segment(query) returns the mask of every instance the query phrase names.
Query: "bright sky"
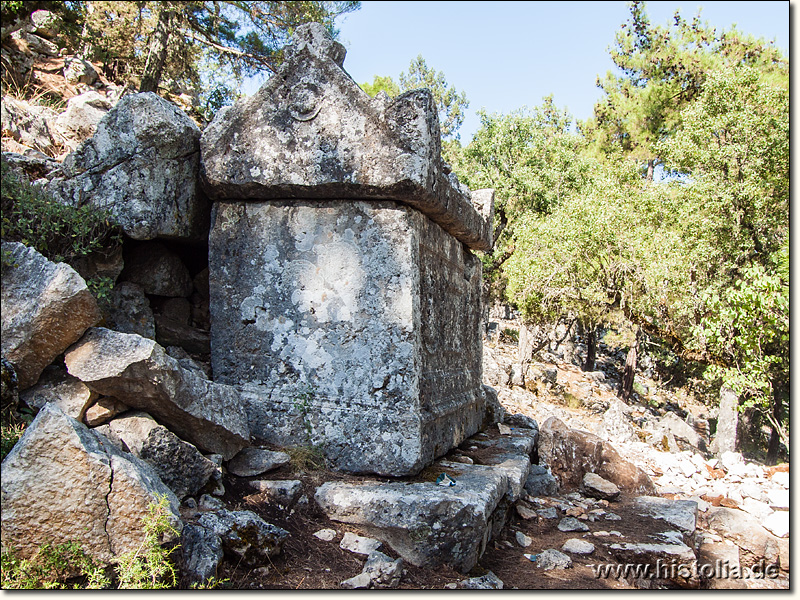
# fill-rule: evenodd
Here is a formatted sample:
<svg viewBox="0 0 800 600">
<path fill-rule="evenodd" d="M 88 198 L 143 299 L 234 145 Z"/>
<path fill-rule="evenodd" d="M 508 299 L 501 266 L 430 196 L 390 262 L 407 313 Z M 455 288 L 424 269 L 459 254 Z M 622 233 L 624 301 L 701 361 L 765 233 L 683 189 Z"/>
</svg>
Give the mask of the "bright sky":
<svg viewBox="0 0 800 600">
<path fill-rule="evenodd" d="M 629 14 L 625 1 L 515 2 L 372 1 L 363 0 L 361 9 L 339 20 L 340 40 L 349 51 L 343 67 L 359 84 L 372 81 L 375 75 L 388 75 L 397 81 L 412 59 L 421 53 L 429 67 L 445 73 L 448 83 L 465 92 L 470 102 L 465 121 L 460 130 L 462 142 L 467 143 L 479 126 L 477 111 L 483 107 L 489 112 L 506 113 L 521 107 L 539 105 L 544 95 L 553 94 L 557 106 L 568 109 L 577 119 L 591 117 L 594 103 L 602 94 L 595 84 L 597 77 L 614 68 L 607 50 L 614 40 L 614 35 Z M 730 29 L 733 24 L 741 31 L 774 41 L 789 56 L 789 1 L 726 1 L 688 2 L 654 1 L 647 3 L 647 11 L 652 23 L 669 24 L 676 9 L 686 18 L 692 18 L 702 6 L 701 18 L 718 29 Z"/>
</svg>

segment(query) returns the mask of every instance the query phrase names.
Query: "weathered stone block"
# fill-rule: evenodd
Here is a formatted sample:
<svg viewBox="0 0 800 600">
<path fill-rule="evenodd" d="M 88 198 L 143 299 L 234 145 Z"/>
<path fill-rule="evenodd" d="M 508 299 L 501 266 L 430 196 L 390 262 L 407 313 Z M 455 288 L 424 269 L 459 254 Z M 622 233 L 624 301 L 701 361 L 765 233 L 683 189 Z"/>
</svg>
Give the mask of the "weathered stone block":
<svg viewBox="0 0 800 600">
<path fill-rule="evenodd" d="M 420 212 L 395 202 L 273 200 L 260 202 L 225 201 L 215 204 L 209 241 L 212 366 L 216 382 L 244 385 L 251 434 L 260 440 L 279 445 L 320 444 L 334 465 L 348 471 L 400 475 L 413 474 L 479 429 L 484 415 L 485 398 L 481 380 L 480 261 L 461 244 Z"/>
<path fill-rule="evenodd" d="M 421 211 L 470 248 L 488 250 L 492 246 L 491 227 L 492 193 L 479 193 L 473 203 L 469 190 L 459 183 L 442 160 L 440 132 L 435 100 L 429 90 L 412 90 L 390 100 L 384 93 L 371 99 L 342 68 L 346 49 L 330 38 L 322 25 L 311 24 L 298 27 L 291 46 L 285 49 L 286 61 L 279 71 L 253 96 L 219 112 L 201 137 L 201 172 L 207 193 L 213 200 L 302 198 L 332 200 L 338 198 L 400 201 Z"/>
</svg>

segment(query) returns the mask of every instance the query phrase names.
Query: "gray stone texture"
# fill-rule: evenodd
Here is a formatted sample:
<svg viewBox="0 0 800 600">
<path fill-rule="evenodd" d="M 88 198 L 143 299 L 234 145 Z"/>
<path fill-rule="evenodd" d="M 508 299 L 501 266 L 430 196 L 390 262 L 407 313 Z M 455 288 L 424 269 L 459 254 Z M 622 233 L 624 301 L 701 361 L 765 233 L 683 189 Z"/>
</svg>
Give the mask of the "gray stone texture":
<svg viewBox="0 0 800 600">
<path fill-rule="evenodd" d="M 613 483 L 604 479 L 598 475 L 591 473 L 586 473 L 583 478 L 581 485 L 581 491 L 588 497 L 613 501 L 619 498 L 621 492 L 619 488 Z"/>
<path fill-rule="evenodd" d="M 241 477 L 247 477 L 259 475 L 276 469 L 290 462 L 290 455 L 284 452 L 277 452 L 266 449 L 252 447 L 245 448 L 234 457 L 228 464 L 228 471 L 234 475 Z"/>
<path fill-rule="evenodd" d="M 433 222 L 415 210 L 394 202 L 328 201 L 217 202 L 210 236 L 211 358 L 216 381 L 246 385 L 247 411 L 253 436 L 278 446 L 318 443 L 335 466 L 346 471 L 399 475 L 413 474 L 481 428 L 486 400 L 481 382 L 480 261 Z"/>
<path fill-rule="evenodd" d="M 141 286 L 135 283 L 126 281 L 116 285 L 111 292 L 107 308 L 107 327 L 121 333 L 136 334 L 149 339 L 155 339 L 155 325 L 154 316 L 149 302 Z"/>
<path fill-rule="evenodd" d="M 611 444 L 588 432 L 572 429 L 555 417 L 550 417 L 541 425 L 538 451 L 541 464 L 545 464 L 550 467 L 553 474 L 559 478 L 562 490 L 579 487 L 586 472 L 595 473 L 617 485 L 624 492 L 635 493 L 656 494 L 655 485 L 645 473 L 631 462 L 623 458 Z"/>
<path fill-rule="evenodd" d="M 51 365 L 46 367 L 36 384 L 21 393 L 20 398 L 30 408 L 40 410 L 45 404 L 54 403 L 67 415 L 79 421 L 83 421 L 86 411 L 99 396 L 79 380 L 67 373 L 63 366 Z"/>
<path fill-rule="evenodd" d="M 13 546 L 25 557 L 32 556 L 46 539 L 54 544 L 78 540 L 88 555 L 107 563 L 115 556 L 139 548 L 144 536 L 142 519 L 149 505 L 157 501 L 157 494 L 168 497 L 168 517 L 175 528 L 181 529 L 177 498 L 163 483 L 147 463 L 119 450 L 106 439 L 65 414 L 53 404 L 46 404 L 2 463 L 2 539 L 4 548 Z"/>
<path fill-rule="evenodd" d="M 475 209 L 468 190 L 460 184 L 442 160 L 437 110 L 430 90 L 412 90 L 390 100 L 384 93 L 370 99 L 343 69 L 345 47 L 331 39 L 321 24 L 299 26 L 291 46 L 287 47 L 283 66 L 255 95 L 219 112 L 201 136 L 202 176 L 211 199 L 354 198 L 401 201 L 421 211 L 470 248 L 484 250 L 491 249 L 491 222 L 483 218 L 491 211 L 491 198 L 479 194 Z"/>
<path fill-rule="evenodd" d="M 129 406 L 148 412 L 182 438 L 206 452 L 219 453 L 227 460 L 249 444 L 249 430 L 239 393 L 234 387 L 214 383 L 198 375 L 197 371 L 185 369 L 155 342 L 134 334 L 124 334 L 101 328 L 92 328 L 65 353 L 65 361 L 69 372 L 98 393 L 115 397 Z"/>
<path fill-rule="evenodd" d="M 738 420 L 738 410 L 739 398 L 737 394 L 729 388 L 723 387 L 720 391 L 720 399 L 719 414 L 716 432 L 711 449 L 717 456 L 721 456 L 726 452 L 736 452 Z"/>
<path fill-rule="evenodd" d="M 95 133 L 64 160 L 62 168 L 64 176 L 51 180 L 46 189 L 68 204 L 78 206 L 86 204 L 109 211 L 127 235 L 134 239 L 147 240 L 156 238 L 198 240 L 203 238 L 208 226 L 208 201 L 198 188 L 199 148 L 200 130 L 190 118 L 175 106 L 152 92 L 124 96 L 99 122 Z"/>
<path fill-rule="evenodd" d="M 190 585 L 196 583 L 206 583 L 212 578 L 217 578 L 218 567 L 223 558 L 223 552 L 220 537 L 210 529 L 195 524 L 185 525 L 182 532 L 181 541 L 182 575 Z"/>
<path fill-rule="evenodd" d="M 507 477 L 501 470 L 494 467 L 453 463 L 442 463 L 456 482 L 454 487 L 441 487 L 432 482 L 416 483 L 381 483 L 351 484 L 340 482 L 328 482 L 319 487 L 315 496 L 316 501 L 332 520 L 358 525 L 370 535 L 386 543 L 406 561 L 416 566 L 435 567 L 444 564 L 465 573 L 472 568 L 483 553 L 489 538 L 493 513 L 508 491 Z"/>
<path fill-rule="evenodd" d="M 96 324 L 101 316 L 96 300 L 88 289 L 84 280 L 66 263 L 52 263 L 34 249 L 15 242 L 2 242 L 2 250 L 9 253 L 14 266 L 3 269 L 0 297 L 2 318 L 2 355 L 13 364 L 18 377 L 19 389 L 23 390 L 35 384 L 43 370 L 60 354 L 81 337 L 86 329 Z"/>
<path fill-rule="evenodd" d="M 122 440 L 132 453 L 152 466 L 163 482 L 181 499 L 187 496 L 194 496 L 205 486 L 218 467 L 198 451 L 196 447 L 180 439 L 165 427 L 159 424 L 146 413 L 139 411 L 133 411 L 110 422 L 109 426 L 118 439 Z"/>
<path fill-rule="evenodd" d="M 198 521 L 199 525 L 215 533 L 220 538 L 224 553 L 231 557 L 236 565 L 241 564 L 247 567 L 255 567 L 268 563 L 268 558 L 278 554 L 289 535 L 287 531 L 265 521 L 251 511 L 229 511 L 225 509 L 202 515 Z"/>
</svg>

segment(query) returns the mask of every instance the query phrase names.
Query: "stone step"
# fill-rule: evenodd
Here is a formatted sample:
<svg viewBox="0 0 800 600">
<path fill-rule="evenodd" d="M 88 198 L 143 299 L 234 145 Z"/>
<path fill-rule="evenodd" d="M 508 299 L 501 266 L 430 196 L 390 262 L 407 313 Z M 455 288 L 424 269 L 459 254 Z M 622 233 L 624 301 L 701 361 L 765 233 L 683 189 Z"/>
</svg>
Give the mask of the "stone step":
<svg viewBox="0 0 800 600">
<path fill-rule="evenodd" d="M 504 525 L 508 511 L 521 494 L 530 469 L 530 452 L 535 446 L 537 430 L 516 427 L 508 434 L 492 439 L 480 434 L 461 445 L 481 448 L 484 464 L 468 464 L 441 459 L 423 472 L 422 478 L 434 479 L 441 473 L 446 473 L 456 484 L 445 488 L 434 481 L 420 481 L 420 477 L 396 482 L 361 483 L 329 482 L 319 487 L 314 498 L 332 520 L 361 526 L 369 535 L 382 541 L 414 566 L 435 567 L 444 564 L 465 573 L 474 567 L 490 540 L 497 535 Z"/>
</svg>

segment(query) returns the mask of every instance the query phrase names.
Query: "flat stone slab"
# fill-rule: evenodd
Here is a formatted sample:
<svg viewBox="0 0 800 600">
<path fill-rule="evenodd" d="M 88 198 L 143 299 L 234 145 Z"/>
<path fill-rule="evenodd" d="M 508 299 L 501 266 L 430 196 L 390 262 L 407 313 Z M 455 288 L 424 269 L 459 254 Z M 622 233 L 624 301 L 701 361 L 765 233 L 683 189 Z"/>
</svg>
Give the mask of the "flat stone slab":
<svg viewBox="0 0 800 600">
<path fill-rule="evenodd" d="M 229 472 L 239 477 L 247 477 L 259 475 L 277 469 L 290 462 L 290 457 L 288 453 L 271 451 L 267 449 L 250 447 L 242 450 L 229 462 L 228 467 Z"/>
<path fill-rule="evenodd" d="M 647 564 L 651 565 L 676 563 L 691 565 L 696 559 L 694 551 L 688 546 L 680 542 L 666 543 L 633 542 L 627 543 L 611 544 L 607 546 L 610 553 L 619 561 L 624 563 Z"/>
<path fill-rule="evenodd" d="M 319 487 L 315 496 L 316 501 L 332 520 L 362 526 L 369 535 L 383 541 L 414 566 L 434 567 L 445 564 L 467 573 L 477 562 L 487 543 L 492 513 L 508 490 L 508 477 L 500 470 L 492 467 L 459 463 L 440 464 L 457 484 L 451 487 L 440 486 L 433 482 L 405 483 L 352 484 L 339 482 L 328 482 Z"/>
<path fill-rule="evenodd" d="M 697 514 L 698 507 L 697 502 L 689 500 L 678 500 L 649 496 L 643 496 L 635 499 L 637 509 L 641 515 L 663 520 L 681 530 L 687 542 L 693 540 L 696 528 Z"/>
<path fill-rule="evenodd" d="M 518 499 L 530 467 L 530 457 L 523 452 L 530 451 L 536 430 L 523 429 L 510 436 L 484 440 L 468 439 L 467 444 L 499 448 L 499 452 L 486 459 L 490 464 L 480 465 L 440 460 L 425 471 L 435 480 L 442 472 L 447 475 L 439 485 L 435 481 L 352 484 L 340 482 L 328 482 L 319 487 L 315 496 L 317 502 L 332 520 L 359 525 L 371 536 L 384 542 L 414 566 L 434 567 L 444 564 L 467 573 L 481 556 L 496 524 L 493 517 L 498 505 Z"/>
</svg>

